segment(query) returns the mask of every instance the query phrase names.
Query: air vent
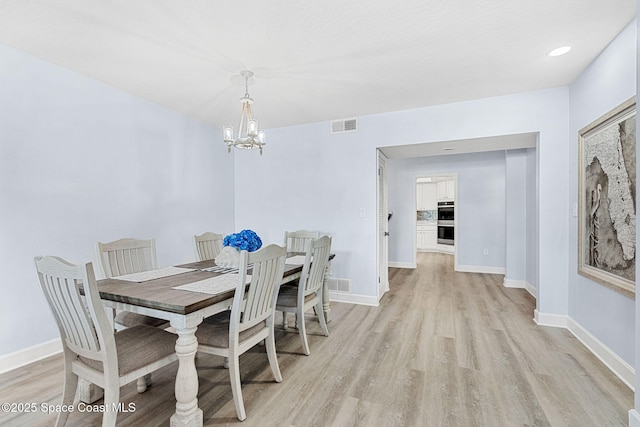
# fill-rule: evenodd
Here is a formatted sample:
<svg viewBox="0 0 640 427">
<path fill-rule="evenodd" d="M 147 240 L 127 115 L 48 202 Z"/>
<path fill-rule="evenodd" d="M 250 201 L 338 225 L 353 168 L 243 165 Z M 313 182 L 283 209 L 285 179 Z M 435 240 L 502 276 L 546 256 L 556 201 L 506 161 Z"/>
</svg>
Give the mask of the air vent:
<svg viewBox="0 0 640 427">
<path fill-rule="evenodd" d="M 349 279 L 331 278 L 331 277 L 327 279 L 327 284 L 328 290 L 338 292 L 347 293 L 351 293 L 351 280 Z"/>
<path fill-rule="evenodd" d="M 333 121 L 331 123 L 331 133 L 335 134 L 336 133 L 352 132 L 357 131 L 358 125 L 358 118 L 351 118 L 353 119 L 348 119 Z"/>
</svg>

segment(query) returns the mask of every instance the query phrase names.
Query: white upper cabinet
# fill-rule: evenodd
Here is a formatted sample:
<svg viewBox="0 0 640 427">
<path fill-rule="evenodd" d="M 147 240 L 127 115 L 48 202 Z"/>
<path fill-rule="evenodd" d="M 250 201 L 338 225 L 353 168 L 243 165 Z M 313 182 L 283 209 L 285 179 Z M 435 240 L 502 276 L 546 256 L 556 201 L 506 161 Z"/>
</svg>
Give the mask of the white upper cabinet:
<svg viewBox="0 0 640 427">
<path fill-rule="evenodd" d="M 416 183 L 416 204 L 417 210 L 433 210 L 437 209 L 436 191 L 437 192 L 435 183 Z"/>
<path fill-rule="evenodd" d="M 453 201 L 455 198 L 455 187 L 454 180 L 448 180 L 444 181 L 437 181 L 437 201 Z"/>
</svg>

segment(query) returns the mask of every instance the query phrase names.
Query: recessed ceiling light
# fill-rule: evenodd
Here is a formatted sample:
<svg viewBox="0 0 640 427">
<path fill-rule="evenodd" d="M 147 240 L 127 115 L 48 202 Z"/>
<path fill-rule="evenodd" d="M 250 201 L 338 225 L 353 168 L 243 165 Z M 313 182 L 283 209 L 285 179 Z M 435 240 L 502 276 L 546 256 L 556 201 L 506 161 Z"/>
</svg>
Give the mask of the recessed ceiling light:
<svg viewBox="0 0 640 427">
<path fill-rule="evenodd" d="M 567 53 L 571 50 L 571 46 L 563 46 L 555 49 L 554 49 L 548 53 L 548 55 L 554 57 L 563 55 Z"/>
</svg>

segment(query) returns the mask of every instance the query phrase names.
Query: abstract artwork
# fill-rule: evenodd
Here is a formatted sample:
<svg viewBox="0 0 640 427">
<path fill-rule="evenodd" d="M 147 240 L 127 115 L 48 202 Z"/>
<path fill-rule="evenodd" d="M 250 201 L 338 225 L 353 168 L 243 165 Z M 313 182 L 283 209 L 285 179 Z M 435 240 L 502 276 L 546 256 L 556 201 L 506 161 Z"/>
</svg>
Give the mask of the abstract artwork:
<svg viewBox="0 0 640 427">
<path fill-rule="evenodd" d="M 634 97 L 579 131 L 579 224 L 578 228 L 579 252 L 578 273 L 630 297 L 635 296 L 636 201 L 636 110 Z"/>
</svg>

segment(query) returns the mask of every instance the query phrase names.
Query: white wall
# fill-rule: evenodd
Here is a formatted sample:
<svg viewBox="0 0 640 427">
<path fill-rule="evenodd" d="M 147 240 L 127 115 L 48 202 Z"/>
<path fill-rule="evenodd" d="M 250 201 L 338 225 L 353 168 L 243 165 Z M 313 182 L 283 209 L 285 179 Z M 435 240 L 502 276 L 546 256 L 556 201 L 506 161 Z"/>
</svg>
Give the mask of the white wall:
<svg viewBox="0 0 640 427">
<path fill-rule="evenodd" d="M 531 171 L 527 169 L 527 150 L 510 150 L 505 152 L 506 172 L 506 252 L 505 256 L 506 269 L 505 280 L 525 283 L 527 264 L 527 204 L 527 181 L 529 172 L 535 175 L 535 169 Z"/>
<path fill-rule="evenodd" d="M 578 191 L 577 186 L 578 178 L 578 134 L 579 130 L 632 96 L 636 94 L 636 30 L 634 21 L 623 31 L 571 86 L 570 91 L 571 112 L 570 121 L 570 160 L 569 167 L 571 179 L 570 204 L 577 203 Z M 598 339 L 628 363 L 633 365 L 635 348 L 634 343 L 635 306 L 633 300 L 582 276 L 577 274 L 577 234 L 578 222 L 576 217 L 571 216 L 569 269 L 570 295 L 569 315 Z"/>
<path fill-rule="evenodd" d="M 400 159 L 389 159 L 387 163 L 389 209 L 394 211 L 394 216 L 389 223 L 389 260 L 394 263 L 415 265 L 416 261 L 415 242 L 415 204 L 413 190 L 416 176 L 457 174 L 456 214 L 457 218 L 456 239 L 457 255 L 457 264 L 471 268 L 484 267 L 505 268 L 505 155 L 503 151 L 483 153 L 440 156 Z M 483 252 L 486 247 L 490 255 L 484 257 Z"/>
<path fill-rule="evenodd" d="M 462 139 L 530 132 L 540 132 L 538 151 L 540 162 L 539 199 L 540 265 L 538 311 L 567 315 L 568 250 L 569 148 L 569 97 L 567 88 L 554 89 L 383 114 L 359 117 L 359 132 L 331 135 L 329 122 L 269 130 L 269 143 L 262 158 L 256 153 L 237 153 L 236 158 L 235 177 L 236 187 L 236 227 L 251 227 L 269 240 L 281 241 L 283 230 L 300 228 L 317 229 L 332 233 L 335 253 L 333 276 L 352 280 L 352 293 L 375 297 L 377 293 L 376 238 L 376 148 L 384 146 Z M 362 208 L 366 214 L 363 219 L 358 215 Z"/>
<path fill-rule="evenodd" d="M 526 182 L 526 190 L 527 194 L 526 205 L 526 240 L 527 244 L 526 251 L 526 274 L 525 278 L 528 286 L 536 290 L 536 296 L 538 285 L 539 251 L 538 238 L 539 240 L 538 229 L 538 188 L 537 184 L 538 180 L 537 149 L 527 149 L 526 162 L 527 177 Z"/>
<path fill-rule="evenodd" d="M 159 264 L 168 265 L 194 260 L 192 235 L 205 231 L 229 231 L 233 229 L 234 211 L 233 158 L 229 157 L 217 131 L 213 128 L 98 82 L 0 45 L 0 269 L 2 273 L 0 307 L 0 356 L 56 338 L 59 334 L 38 283 L 32 259 L 37 255 L 57 255 L 77 263 L 91 260 L 95 241 L 108 241 L 123 237 L 157 238 Z"/>
</svg>

